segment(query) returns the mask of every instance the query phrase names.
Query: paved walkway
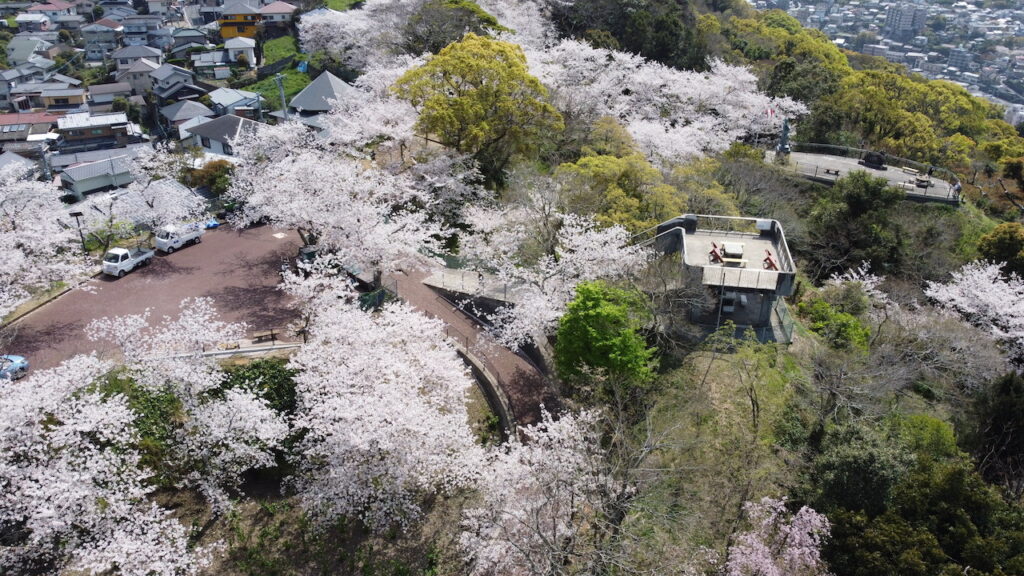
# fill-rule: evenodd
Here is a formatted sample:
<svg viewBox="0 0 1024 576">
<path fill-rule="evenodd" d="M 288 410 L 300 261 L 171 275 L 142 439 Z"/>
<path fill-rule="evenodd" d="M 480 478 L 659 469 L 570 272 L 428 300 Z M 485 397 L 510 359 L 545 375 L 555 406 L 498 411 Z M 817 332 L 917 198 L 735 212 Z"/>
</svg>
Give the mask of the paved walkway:
<svg viewBox="0 0 1024 576">
<path fill-rule="evenodd" d="M 399 296 L 418 310 L 445 323 L 447 335 L 482 361 L 486 368 L 497 377 L 499 385 L 507 398 L 516 424 L 522 426 L 540 421 L 540 408 L 542 404 L 551 411 L 556 411 L 560 405 L 558 397 L 550 383 L 535 366 L 517 354 L 497 343 L 488 332 L 465 313 L 455 308 L 423 281 L 432 275 L 432 271 L 410 271 L 396 274 L 391 278 L 396 281 Z"/>
</svg>

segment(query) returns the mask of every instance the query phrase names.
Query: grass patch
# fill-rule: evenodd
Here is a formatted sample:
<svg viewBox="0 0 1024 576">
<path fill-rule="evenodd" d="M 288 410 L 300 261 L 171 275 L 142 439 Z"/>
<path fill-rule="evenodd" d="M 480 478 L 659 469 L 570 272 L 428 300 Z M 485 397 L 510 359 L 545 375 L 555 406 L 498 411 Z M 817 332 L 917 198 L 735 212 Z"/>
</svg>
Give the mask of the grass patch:
<svg viewBox="0 0 1024 576">
<path fill-rule="evenodd" d="M 174 484 L 166 467 L 174 440 L 174 434 L 183 417 L 183 409 L 180 401 L 171 390 L 151 390 L 139 385 L 127 374 L 119 370 L 109 373 L 98 389 L 107 396 L 120 395 L 126 399 L 128 405 L 136 415 L 133 424 L 138 434 L 138 448 L 141 455 L 140 465 L 157 473 L 153 480 L 160 486 L 168 487 Z"/>
<path fill-rule="evenodd" d="M 293 36 L 283 36 L 268 41 L 263 44 L 263 55 L 264 61 L 262 65 L 265 66 L 293 56 L 300 60 L 306 59 L 306 55 L 299 53 L 297 41 Z"/>
<path fill-rule="evenodd" d="M 361 3 L 361 0 L 327 0 L 326 4 L 328 8 L 334 10 L 343 11 L 351 8 L 357 4 Z"/>
<path fill-rule="evenodd" d="M 268 77 L 263 80 L 245 87 L 246 90 L 257 92 L 263 96 L 267 103 L 267 110 L 280 110 L 282 106 L 280 101 L 278 88 L 273 77 Z M 300 72 L 295 69 L 282 70 L 285 97 L 288 101 L 304 88 L 311 82 L 311 78 L 305 73 Z"/>
</svg>

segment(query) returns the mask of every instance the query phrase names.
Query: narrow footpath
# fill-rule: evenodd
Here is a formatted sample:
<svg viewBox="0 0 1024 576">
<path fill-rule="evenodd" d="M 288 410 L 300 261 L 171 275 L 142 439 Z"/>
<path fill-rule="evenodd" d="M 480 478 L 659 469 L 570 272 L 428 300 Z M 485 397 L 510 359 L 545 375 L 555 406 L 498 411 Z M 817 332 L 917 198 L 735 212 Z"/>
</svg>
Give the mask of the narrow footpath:
<svg viewBox="0 0 1024 576">
<path fill-rule="evenodd" d="M 541 405 L 555 412 L 560 403 L 551 383 L 534 365 L 521 356 L 496 342 L 483 326 L 440 296 L 435 290 L 422 282 L 431 275 L 431 271 L 409 271 L 404 273 L 397 273 L 390 278 L 396 282 L 398 295 L 409 304 L 427 315 L 441 320 L 446 326 L 446 335 L 482 362 L 486 369 L 498 379 L 497 383 L 507 400 L 515 422 L 519 427 L 540 422 Z"/>
</svg>

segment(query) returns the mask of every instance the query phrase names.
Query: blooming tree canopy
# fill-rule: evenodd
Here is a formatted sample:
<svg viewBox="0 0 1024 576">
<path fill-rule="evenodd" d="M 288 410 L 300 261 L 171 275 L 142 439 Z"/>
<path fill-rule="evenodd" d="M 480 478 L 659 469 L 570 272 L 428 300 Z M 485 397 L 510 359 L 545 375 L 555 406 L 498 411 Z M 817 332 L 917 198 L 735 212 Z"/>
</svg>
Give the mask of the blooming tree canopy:
<svg viewBox="0 0 1024 576">
<path fill-rule="evenodd" d="M 473 574 L 506 574 L 512 576 L 560 573 L 560 569 L 570 563 L 582 547 L 576 540 L 578 533 L 602 507 L 601 497 L 608 492 L 609 479 L 604 475 L 604 461 L 595 427 L 596 415 L 591 413 L 577 415 L 563 414 L 557 421 L 545 411 L 542 422 L 521 430 L 525 440 L 515 437 L 490 453 L 479 483 L 482 500 L 479 506 L 465 509 L 460 544 Z"/>
<path fill-rule="evenodd" d="M 746 68 L 713 61 L 709 72 L 680 71 L 635 55 L 612 50 L 595 48 L 582 41 L 566 39 L 550 47 L 526 47 L 526 54 L 531 72 L 549 89 L 554 106 L 568 119 L 589 124 L 604 116 L 614 117 L 624 124 L 642 150 L 649 156 L 671 161 L 687 159 L 724 151 L 735 141 L 748 134 L 779 130 L 783 119 L 806 113 L 806 107 L 788 98 L 774 98 L 757 91 L 757 78 Z"/>
<path fill-rule="evenodd" d="M 743 509 L 753 529 L 735 536 L 733 545 L 729 548 L 726 570 L 727 576 L 822 576 L 828 574 L 820 553 L 823 542 L 830 532 L 830 523 L 826 517 L 805 506 L 793 515 L 785 508 L 785 501 L 765 497 L 759 502 L 746 502 Z"/>
<path fill-rule="evenodd" d="M 959 270 L 952 273 L 952 279 L 946 284 L 928 282 L 924 292 L 943 308 L 958 314 L 971 323 L 989 332 L 1004 344 L 1010 357 L 1018 361 L 1024 357 L 1024 280 L 1012 273 L 1007 275 L 1002 272 L 1001 264 L 976 261 L 965 265 Z"/>
<path fill-rule="evenodd" d="M 0 317 L 4 316 L 30 296 L 33 290 L 45 289 L 55 282 L 73 278 L 86 270 L 74 224 L 59 199 L 60 193 L 51 183 L 39 182 L 31 170 L 13 165 L 0 169 L 0 267 L 3 271 L 0 280 Z"/>
<path fill-rule="evenodd" d="M 193 574 L 207 562 L 204 553 L 189 549 L 187 529 L 146 499 L 152 488 L 145 483 L 148 472 L 141 466 L 133 423 L 135 416 L 122 396 L 107 396 L 97 390 L 96 382 L 112 366 L 91 356 L 78 356 L 53 369 L 34 373 L 16 386 L 0 386 L 0 530 L 13 537 L 0 542 L 0 565 L 17 572 L 50 567 L 45 571 L 79 570 L 94 574 L 116 570 L 121 574 L 141 576 Z"/>
<path fill-rule="evenodd" d="M 573 297 L 577 283 L 604 278 L 618 278 L 646 262 L 648 254 L 643 248 L 629 245 L 630 234 L 619 226 L 599 227 L 592 218 L 558 212 L 538 193 L 530 193 L 524 204 L 506 209 L 480 208 L 471 210 L 467 218 L 478 233 L 466 238 L 463 252 L 467 257 L 474 258 L 482 268 L 490 271 L 513 292 L 514 305 L 501 308 L 494 319 L 500 341 L 507 345 L 516 346 L 526 343 L 534 334 L 552 331 Z"/>
<path fill-rule="evenodd" d="M 178 445 L 175 450 L 178 467 L 191 471 L 183 478 L 183 483 L 198 487 L 218 514 L 230 508 L 230 493 L 238 488 L 242 473 L 250 469 L 271 466 L 274 462 L 274 452 L 290 432 L 282 417 L 267 406 L 266 402 L 251 391 L 242 389 L 219 391 L 225 376 L 215 360 L 202 354 L 222 343 L 240 339 L 244 333 L 244 325 L 225 322 L 220 319 L 209 298 L 184 299 L 178 318 L 165 317 L 157 326 L 150 326 L 149 313 L 94 320 L 87 329 L 90 338 L 112 340 L 121 350 L 127 372 L 141 385 L 154 390 L 170 390 L 180 401 L 185 413 L 183 426 L 177 431 Z"/>
<path fill-rule="evenodd" d="M 477 475 L 481 451 L 469 429 L 465 407 L 467 390 L 472 384 L 470 373 L 442 334 L 442 325 L 403 304 L 388 304 L 375 314 L 361 311 L 355 303 L 324 295 L 334 301 L 333 306 L 324 301 L 311 326 L 309 342 L 291 359 L 290 367 L 300 371 L 295 377 L 298 403 L 295 425 L 306 432 L 297 448 L 299 474 L 294 486 L 308 511 L 324 521 L 340 516 L 358 517 L 370 526 L 381 530 L 393 525 L 404 526 L 420 515 L 419 501 L 424 494 L 445 493 L 472 484 Z"/>
</svg>

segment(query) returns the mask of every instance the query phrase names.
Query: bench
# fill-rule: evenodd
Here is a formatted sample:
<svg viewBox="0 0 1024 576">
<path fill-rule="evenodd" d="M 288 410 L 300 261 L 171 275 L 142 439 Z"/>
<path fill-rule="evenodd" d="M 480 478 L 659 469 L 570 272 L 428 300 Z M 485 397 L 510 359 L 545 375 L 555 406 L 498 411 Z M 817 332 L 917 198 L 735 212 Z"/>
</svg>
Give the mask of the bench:
<svg viewBox="0 0 1024 576">
<path fill-rule="evenodd" d="M 831 169 L 827 168 L 823 170 L 826 175 L 839 176 L 840 172 L 838 169 Z"/>
<path fill-rule="evenodd" d="M 725 265 L 736 265 L 742 268 L 746 267 L 748 260 L 740 258 L 731 258 L 725 257 L 721 259 Z"/>
<path fill-rule="evenodd" d="M 255 343 L 263 342 L 269 340 L 272 342 L 276 341 L 276 332 L 273 330 L 267 330 L 265 331 L 261 331 L 253 334 L 252 342 Z"/>
<path fill-rule="evenodd" d="M 904 167 L 903 166 L 902 171 L 910 175 L 916 176 L 921 173 L 917 170 L 913 168 L 908 167 Z"/>
</svg>

